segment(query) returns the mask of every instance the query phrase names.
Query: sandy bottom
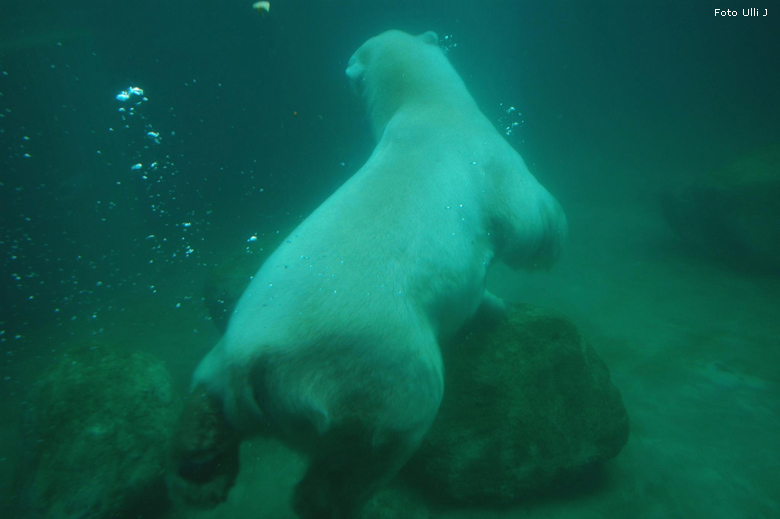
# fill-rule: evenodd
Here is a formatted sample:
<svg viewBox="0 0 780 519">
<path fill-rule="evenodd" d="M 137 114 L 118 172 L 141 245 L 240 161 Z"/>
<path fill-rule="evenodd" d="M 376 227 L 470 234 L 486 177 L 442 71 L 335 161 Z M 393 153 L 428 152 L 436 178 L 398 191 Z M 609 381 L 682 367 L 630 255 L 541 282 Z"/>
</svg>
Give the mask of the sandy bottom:
<svg viewBox="0 0 780 519">
<path fill-rule="evenodd" d="M 586 491 L 561 490 L 562 496 L 503 510 L 429 510 L 430 517 L 446 519 L 467 518 L 671 518 L 780 518 L 780 385 L 780 279 L 738 272 L 681 252 L 654 206 L 622 197 L 623 202 L 583 200 L 566 208 L 571 226 L 570 243 L 564 260 L 549 273 L 518 274 L 498 265 L 488 281 L 493 291 L 506 299 L 554 307 L 570 317 L 608 365 L 631 418 L 630 440 L 620 456 L 611 462 L 604 482 Z M 198 360 L 216 339 L 216 333 L 196 298 L 176 309 L 177 294 L 159 295 L 128 301 L 123 311 L 107 316 L 99 339 L 149 351 L 164 359 L 182 388 Z M 294 484 L 303 472 L 304 460 L 273 442 L 254 441 L 244 444 L 242 473 L 227 503 L 210 512 L 177 513 L 177 518 L 294 518 L 287 504 Z M 31 376 L 46 359 L 44 355 L 26 361 L 27 367 L 16 372 L 19 377 Z M 16 441 L 9 420 L 0 429 L 3 452 Z M 10 483 L 8 456 L 0 461 L 0 484 Z M 198 294 L 198 276 L 182 284 L 182 294 Z M 71 330 L 65 338 L 48 336 L 45 340 L 62 341 L 80 334 Z"/>
</svg>

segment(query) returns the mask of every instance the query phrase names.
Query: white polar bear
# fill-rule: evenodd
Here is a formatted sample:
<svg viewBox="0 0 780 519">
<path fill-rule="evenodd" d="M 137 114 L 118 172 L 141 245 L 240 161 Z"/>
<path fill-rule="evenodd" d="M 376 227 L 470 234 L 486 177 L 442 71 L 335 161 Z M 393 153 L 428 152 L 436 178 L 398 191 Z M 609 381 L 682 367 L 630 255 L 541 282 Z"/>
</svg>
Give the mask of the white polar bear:
<svg viewBox="0 0 780 519">
<path fill-rule="evenodd" d="M 566 219 L 556 200 L 535 180 L 520 157 L 485 118 L 437 44 L 437 35 L 431 31 L 417 37 L 391 30 L 365 42 L 350 59 L 346 74 L 366 103 L 377 145 L 367 163 L 293 232 L 262 266 L 238 303 L 224 337 L 199 365 L 192 383 L 215 401 L 239 437 L 259 431 L 275 435 L 311 457 L 309 470 L 296 489 L 293 506 L 302 518 L 352 518 L 375 490 L 397 472 L 415 450 L 437 414 L 445 383 L 439 347 L 475 314 L 483 301 L 494 307 L 502 303 L 485 291 L 487 267 L 498 257 L 514 267 L 547 266 L 556 259 L 566 232 Z M 196 454 L 208 459 L 207 448 Z"/>
</svg>

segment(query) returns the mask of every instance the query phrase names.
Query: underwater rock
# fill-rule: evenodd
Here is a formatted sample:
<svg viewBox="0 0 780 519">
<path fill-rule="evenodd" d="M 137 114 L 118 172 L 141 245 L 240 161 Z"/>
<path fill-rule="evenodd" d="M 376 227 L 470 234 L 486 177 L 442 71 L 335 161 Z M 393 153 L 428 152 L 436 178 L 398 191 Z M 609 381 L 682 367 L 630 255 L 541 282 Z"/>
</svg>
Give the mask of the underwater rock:
<svg viewBox="0 0 780 519">
<path fill-rule="evenodd" d="M 692 250 L 721 259 L 741 268 L 780 273 L 780 204 L 776 203 L 780 196 L 780 145 L 762 149 L 741 158 L 727 167 L 714 172 L 702 179 L 668 188 L 661 193 L 660 201 L 663 214 L 668 224 Z"/>
<path fill-rule="evenodd" d="M 142 352 L 122 352 L 98 345 L 70 349 L 59 361 L 40 377 L 32 389 L 22 423 L 22 436 L 29 445 L 21 446 L 25 451 L 17 475 L 21 512 L 23 517 L 49 519 L 93 519 L 135 517 L 153 518 L 161 516 L 168 506 L 165 478 L 171 437 L 180 405 L 174 394 L 171 377 L 160 360 Z"/>
<path fill-rule="evenodd" d="M 445 361 L 447 380 L 443 401 L 437 418 L 418 452 L 403 471 L 404 476 L 414 482 L 419 491 L 462 504 L 503 505 L 551 490 L 554 485 L 572 483 L 593 474 L 606 461 L 616 456 L 626 443 L 629 429 L 628 417 L 618 390 L 612 383 L 607 367 L 569 321 L 552 311 L 524 305 L 510 307 L 509 317 L 501 323 L 470 330 L 457 339 Z"/>
</svg>

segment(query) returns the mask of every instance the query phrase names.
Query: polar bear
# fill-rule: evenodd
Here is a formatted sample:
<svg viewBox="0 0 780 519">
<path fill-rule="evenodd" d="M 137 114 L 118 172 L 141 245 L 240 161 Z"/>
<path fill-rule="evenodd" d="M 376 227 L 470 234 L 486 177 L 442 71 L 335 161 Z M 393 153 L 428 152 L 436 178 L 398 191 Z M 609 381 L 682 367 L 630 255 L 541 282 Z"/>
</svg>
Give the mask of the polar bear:
<svg viewBox="0 0 780 519">
<path fill-rule="evenodd" d="M 293 497 L 293 507 L 302 518 L 353 518 L 373 492 L 396 473 L 414 452 L 436 416 L 445 386 L 440 347 L 482 307 L 501 310 L 501 302 L 485 290 L 486 271 L 497 257 L 514 267 L 548 267 L 558 256 L 568 225 L 558 202 L 534 179 L 523 161 L 481 112 L 439 46 L 435 32 L 415 36 L 390 30 L 365 42 L 350 59 L 346 73 L 354 90 L 364 99 L 377 146 L 365 165 L 301 224 L 264 263 L 240 299 L 222 339 L 197 367 L 193 382 L 193 399 L 203 412 L 219 414 L 222 425 L 209 418 L 200 420 L 194 445 L 179 452 L 179 477 L 203 485 L 221 467 L 234 467 L 235 448 L 239 439 L 253 433 L 272 434 L 310 457 L 310 465 Z"/>
</svg>

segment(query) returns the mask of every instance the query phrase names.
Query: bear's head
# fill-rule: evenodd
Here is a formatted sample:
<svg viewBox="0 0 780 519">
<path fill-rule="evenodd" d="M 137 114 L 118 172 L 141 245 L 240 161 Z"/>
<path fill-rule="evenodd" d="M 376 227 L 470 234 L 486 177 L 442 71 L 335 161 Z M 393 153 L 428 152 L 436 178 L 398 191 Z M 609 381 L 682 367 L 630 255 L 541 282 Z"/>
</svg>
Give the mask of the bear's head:
<svg viewBox="0 0 780 519">
<path fill-rule="evenodd" d="M 390 119 L 402 108 L 418 110 L 448 102 L 457 107 L 465 99 L 468 104 L 470 99 L 464 85 L 438 45 L 438 36 L 432 30 L 416 36 L 392 29 L 366 41 L 350 58 L 346 73 L 354 92 L 364 98 L 376 139 L 380 137 Z"/>
</svg>

